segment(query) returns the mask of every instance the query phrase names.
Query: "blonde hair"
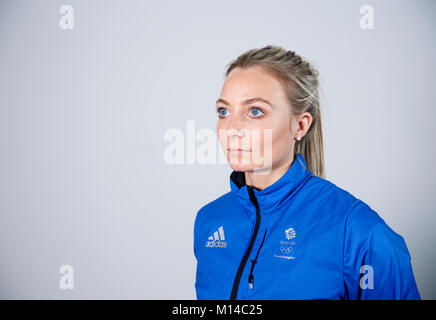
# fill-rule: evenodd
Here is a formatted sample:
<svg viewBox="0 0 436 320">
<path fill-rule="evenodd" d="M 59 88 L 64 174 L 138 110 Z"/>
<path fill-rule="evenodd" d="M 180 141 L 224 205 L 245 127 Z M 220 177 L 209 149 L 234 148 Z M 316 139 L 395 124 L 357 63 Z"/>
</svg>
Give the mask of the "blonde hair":
<svg viewBox="0 0 436 320">
<path fill-rule="evenodd" d="M 311 64 L 293 51 L 288 51 L 279 46 L 269 45 L 259 49 L 252 49 L 245 52 L 228 64 L 225 76 L 227 77 L 232 70 L 237 67 L 244 68 L 255 66 L 259 66 L 269 73 L 282 83 L 291 106 L 291 110 L 294 115 L 298 115 L 308 111 L 312 116 L 312 122 L 306 135 L 299 141 L 295 141 L 295 147 L 294 154 L 299 153 L 304 157 L 308 169 L 315 175 L 325 179 L 324 157 L 319 95 L 318 91 L 319 85 L 318 77 L 319 73 Z"/>
</svg>

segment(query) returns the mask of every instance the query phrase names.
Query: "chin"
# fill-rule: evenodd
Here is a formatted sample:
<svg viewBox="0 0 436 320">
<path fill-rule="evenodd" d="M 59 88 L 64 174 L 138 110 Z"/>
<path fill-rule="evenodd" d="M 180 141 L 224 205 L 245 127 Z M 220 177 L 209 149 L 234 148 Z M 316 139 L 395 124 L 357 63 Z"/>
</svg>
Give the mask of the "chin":
<svg viewBox="0 0 436 320">
<path fill-rule="evenodd" d="M 263 175 L 261 176 L 269 175 L 271 172 L 271 168 L 270 166 L 264 167 L 259 167 L 258 165 L 250 164 L 240 164 L 236 163 L 234 164 L 230 164 L 231 168 L 235 171 L 250 172 L 254 174 L 255 175 Z"/>
<path fill-rule="evenodd" d="M 269 165 L 260 165 L 252 162 L 246 163 L 232 159 L 233 161 L 234 162 L 228 161 L 231 167 L 234 171 L 251 172 L 257 172 L 270 171 L 271 166 Z"/>
<path fill-rule="evenodd" d="M 229 163 L 231 167 L 234 171 L 239 171 L 246 172 L 253 171 L 254 167 L 254 165 L 250 164 L 234 163 L 230 163 L 229 161 Z"/>
</svg>

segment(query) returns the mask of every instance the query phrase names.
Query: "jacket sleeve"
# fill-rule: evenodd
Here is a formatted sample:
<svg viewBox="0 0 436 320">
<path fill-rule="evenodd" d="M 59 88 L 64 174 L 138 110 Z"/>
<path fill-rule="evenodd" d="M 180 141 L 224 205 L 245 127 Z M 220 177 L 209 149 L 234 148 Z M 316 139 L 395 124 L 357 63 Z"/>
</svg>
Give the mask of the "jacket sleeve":
<svg viewBox="0 0 436 320">
<path fill-rule="evenodd" d="M 372 299 L 379 300 L 397 300 L 412 299 L 417 300 L 421 299 L 415 280 L 411 264 L 411 258 L 404 239 L 390 228 L 379 215 L 366 204 L 359 200 L 349 213 L 345 226 L 343 265 L 345 292 L 347 299 L 360 300 Z"/>
<path fill-rule="evenodd" d="M 194 221 L 193 236 L 193 249 L 195 258 L 198 260 L 198 247 L 199 231 L 199 227 L 200 221 L 199 223 L 200 218 L 199 218 L 201 210 L 201 207 L 200 210 L 197 211 L 196 216 Z"/>
</svg>

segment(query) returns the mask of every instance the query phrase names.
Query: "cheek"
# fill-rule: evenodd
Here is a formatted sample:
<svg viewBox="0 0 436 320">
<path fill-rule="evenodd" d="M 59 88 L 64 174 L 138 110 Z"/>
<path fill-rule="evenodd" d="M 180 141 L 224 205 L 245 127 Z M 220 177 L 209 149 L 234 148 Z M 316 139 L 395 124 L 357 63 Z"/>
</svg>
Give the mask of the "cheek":
<svg viewBox="0 0 436 320">
<path fill-rule="evenodd" d="M 292 142 L 291 133 L 288 126 L 284 125 L 283 125 L 274 131 L 273 130 L 272 145 L 273 147 L 272 152 L 276 159 L 277 158 L 281 158 L 289 154 L 292 150 Z"/>
<path fill-rule="evenodd" d="M 288 128 L 284 125 L 283 121 L 271 121 L 264 123 L 253 130 L 251 137 L 253 144 L 260 141 L 259 146 L 262 147 L 266 146 L 268 144 L 272 144 L 273 146 L 277 144 L 283 144 L 283 142 L 290 139 L 290 132 Z"/>
<path fill-rule="evenodd" d="M 291 143 L 290 136 L 288 132 L 284 132 L 280 133 L 277 132 L 275 135 L 273 132 L 272 142 L 272 146 L 273 154 L 279 154 L 288 153 L 290 149 Z"/>
<path fill-rule="evenodd" d="M 284 155 L 288 154 L 291 150 L 292 142 L 291 135 L 288 127 L 282 125 L 280 126 L 272 127 L 272 129 L 263 129 L 262 128 L 259 139 L 254 136 L 252 138 L 253 145 L 253 149 L 258 150 L 263 156 L 265 152 L 272 154 L 273 158 L 280 158 Z"/>
</svg>

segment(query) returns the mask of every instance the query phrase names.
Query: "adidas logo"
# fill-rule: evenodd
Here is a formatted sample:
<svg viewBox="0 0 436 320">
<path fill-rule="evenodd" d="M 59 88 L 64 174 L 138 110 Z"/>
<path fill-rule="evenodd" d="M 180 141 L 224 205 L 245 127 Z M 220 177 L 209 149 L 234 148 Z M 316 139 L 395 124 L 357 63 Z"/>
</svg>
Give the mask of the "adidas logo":
<svg viewBox="0 0 436 320">
<path fill-rule="evenodd" d="M 225 241 L 225 238 L 223 226 L 220 226 L 217 231 L 214 232 L 213 235 L 210 236 L 206 242 L 205 246 L 208 247 L 218 247 L 223 248 L 227 247 L 227 241 Z"/>
</svg>

